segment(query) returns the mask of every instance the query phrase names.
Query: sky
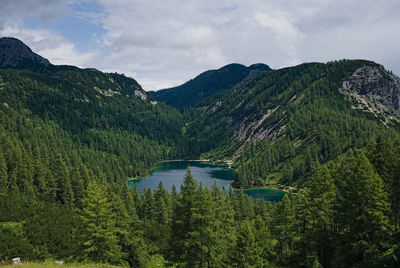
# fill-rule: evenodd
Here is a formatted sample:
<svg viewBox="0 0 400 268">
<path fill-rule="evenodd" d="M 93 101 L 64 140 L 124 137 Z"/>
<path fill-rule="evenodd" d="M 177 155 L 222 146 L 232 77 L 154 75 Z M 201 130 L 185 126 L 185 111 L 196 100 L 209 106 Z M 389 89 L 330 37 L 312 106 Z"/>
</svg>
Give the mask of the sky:
<svg viewBox="0 0 400 268">
<path fill-rule="evenodd" d="M 123 73 L 134 78 L 147 90 L 156 90 L 179 85 L 209 69 L 217 69 L 230 63 L 240 63 L 246 65 L 257 63 L 264 63 L 275 69 L 299 64 L 305 62 L 324 62 L 346 58 L 372 60 L 384 65 L 386 69 L 393 71 L 396 75 L 400 75 L 400 0 L 175 0 L 0 0 L 0 35 L 18 38 L 31 47 L 33 51 L 48 59 L 54 64 L 65 64 L 74 65 L 84 68 L 96 68 L 103 71 Z"/>
</svg>

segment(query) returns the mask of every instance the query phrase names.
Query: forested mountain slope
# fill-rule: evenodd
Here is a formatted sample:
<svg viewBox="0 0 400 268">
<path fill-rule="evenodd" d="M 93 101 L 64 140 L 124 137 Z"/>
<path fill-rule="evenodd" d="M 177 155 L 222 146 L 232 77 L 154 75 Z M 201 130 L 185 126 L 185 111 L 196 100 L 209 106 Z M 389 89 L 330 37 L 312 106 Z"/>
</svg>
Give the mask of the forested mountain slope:
<svg viewBox="0 0 400 268">
<path fill-rule="evenodd" d="M 213 143 L 208 148 L 215 147 L 215 142 L 220 141 L 218 147 L 203 155 L 206 158 L 220 159 L 224 157 L 235 159 L 234 166 L 238 171 L 238 177 L 235 183 L 237 187 L 258 186 L 279 183 L 302 185 L 311 173 L 311 163 L 315 161 L 324 162 L 335 157 L 351 148 L 361 148 L 375 135 L 390 135 L 398 128 L 399 110 L 398 99 L 400 95 L 399 79 L 376 63 L 360 60 L 345 60 L 326 64 L 311 63 L 264 73 L 242 84 L 203 100 L 195 106 L 196 114 L 191 124 L 188 135 L 206 147 L 207 142 Z M 209 141 L 204 137 L 212 137 Z"/>
<path fill-rule="evenodd" d="M 0 43 L 0 62 L 4 63 L 0 71 L 0 260 L 7 260 L 16 256 L 22 257 L 23 261 L 59 258 L 66 260 L 92 260 L 96 262 L 111 262 L 117 264 L 127 264 L 128 252 L 133 252 L 132 245 L 135 236 L 130 234 L 131 240 L 124 236 L 124 242 L 114 235 L 119 230 L 127 235 L 130 230 L 127 225 L 121 226 L 121 219 L 126 225 L 131 219 L 132 206 L 125 207 L 125 192 L 129 197 L 127 178 L 145 174 L 162 159 L 179 157 L 185 152 L 185 140 L 180 133 L 184 123 L 183 116 L 172 107 L 155 102 L 134 79 L 115 73 L 104 73 L 94 69 L 82 69 L 71 66 L 55 66 L 34 53 L 20 41 L 12 38 L 1 38 Z M 84 206 L 88 206 L 84 198 L 94 183 L 101 186 L 102 199 L 97 199 L 100 213 L 104 217 L 96 221 L 99 228 L 108 227 L 105 239 L 107 246 L 113 248 L 115 256 L 105 253 L 102 260 L 87 256 L 81 245 L 89 240 L 93 230 L 84 230 L 84 220 L 79 217 Z M 105 215 L 100 207 L 105 201 L 118 213 L 118 227 L 116 223 L 116 215 L 107 210 Z M 129 257 L 131 263 L 139 261 Z M 124 244 L 123 250 L 119 245 Z"/>
<path fill-rule="evenodd" d="M 175 107 L 189 107 L 182 113 L 169 106 L 154 100 L 152 96 L 146 93 L 135 80 L 116 73 L 105 73 L 92 69 L 81 69 L 71 66 L 55 66 L 34 53 L 19 40 L 2 38 L 0 43 L 15 44 L 15 48 L 6 47 L 2 61 L 14 59 L 14 68 L 0 70 L 2 96 L 1 100 L 5 121 L 18 115 L 24 123 L 27 118 L 38 124 L 51 125 L 64 131 L 71 142 L 71 148 L 87 148 L 99 155 L 99 159 L 111 157 L 118 163 L 113 165 L 114 172 L 108 171 L 109 176 L 124 178 L 142 174 L 161 159 L 184 157 L 225 158 L 233 159 L 238 175 L 235 186 L 240 187 L 259 186 L 278 183 L 302 185 L 311 174 L 311 163 L 318 161 L 324 163 L 351 148 L 362 148 L 374 135 L 389 135 L 398 128 L 400 100 L 400 80 L 376 63 L 360 60 L 347 60 L 325 64 L 312 63 L 271 71 L 267 65 L 258 64 L 247 67 L 234 63 L 217 70 L 208 71 L 179 87 L 164 93 L 181 103 Z M 93 159 L 85 162 L 98 166 Z"/>
<path fill-rule="evenodd" d="M 7 62 L 0 71 L 0 260 L 9 260 L 17 256 L 24 261 L 64 260 L 70 262 L 109 263 L 127 267 L 382 267 L 399 267 L 400 247 L 399 240 L 400 198 L 400 136 L 397 132 L 399 117 L 399 79 L 374 62 L 347 60 L 325 64 L 313 63 L 262 73 L 229 89 L 225 88 L 181 112 L 165 104 L 155 102 L 133 78 L 69 66 L 54 66 L 13 39 L 7 41 L 18 45 L 0 54 L 0 62 Z M 196 156 L 233 159 L 239 174 L 234 186 L 241 187 L 286 183 L 303 187 L 295 194 L 287 194 L 277 205 L 253 199 L 239 191 L 222 189 L 216 185 L 209 189 L 197 184 L 189 169 L 179 193 L 175 188 L 169 193 L 162 184 L 153 192 L 149 189 L 141 193 L 127 188 L 127 178 L 144 174 L 160 160 Z"/>
<path fill-rule="evenodd" d="M 12 69 L 0 69 L 0 101 L 1 153 L 6 167 L 7 175 L 3 182 L 7 190 L 13 188 L 34 195 L 44 195 L 46 199 L 69 203 L 74 190 L 78 194 L 86 184 L 87 176 L 77 185 L 75 181 L 77 177 L 74 173 L 81 169 L 80 173 L 88 173 L 100 177 L 104 177 L 113 182 L 125 183 L 127 178 L 147 173 L 149 169 L 162 159 L 180 157 L 186 149 L 185 140 L 181 134 L 181 129 L 184 124 L 183 116 L 176 110 L 164 104 L 153 101 L 135 80 L 116 73 L 104 73 L 94 69 L 81 69 L 71 66 L 55 66 L 43 60 L 32 62 L 30 54 L 23 60 L 24 65 L 17 65 Z M 20 41 L 10 39 L 11 43 L 17 43 L 17 49 L 6 49 L 8 58 L 17 59 L 24 56 L 19 54 Z M 69 175 L 58 178 L 57 172 L 65 172 Z M 64 171 L 60 171 L 59 166 L 63 166 Z M 23 47 L 23 51 L 31 51 Z"/>
<path fill-rule="evenodd" d="M 167 89 L 163 89 L 152 93 L 158 101 L 163 101 L 172 106 L 181 109 L 193 105 L 202 99 L 221 91 L 229 89 L 242 82 L 250 79 L 259 73 L 272 70 L 267 65 L 263 64 L 254 64 L 247 67 L 240 64 L 229 64 L 217 70 L 209 70 L 201 74 L 180 86 Z"/>
</svg>

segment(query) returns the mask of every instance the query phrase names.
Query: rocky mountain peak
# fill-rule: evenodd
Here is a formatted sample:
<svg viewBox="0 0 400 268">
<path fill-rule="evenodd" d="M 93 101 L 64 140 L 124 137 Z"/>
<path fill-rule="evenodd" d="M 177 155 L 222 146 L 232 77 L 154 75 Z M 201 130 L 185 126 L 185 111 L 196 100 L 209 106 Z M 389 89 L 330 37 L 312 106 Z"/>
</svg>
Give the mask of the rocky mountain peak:
<svg viewBox="0 0 400 268">
<path fill-rule="evenodd" d="M 373 113 L 376 117 L 382 117 L 381 121 L 386 124 L 391 120 L 400 121 L 400 78 L 388 72 L 381 66 L 363 66 L 354 71 L 355 72 L 342 83 L 342 87 L 338 90 L 343 93 L 349 96 L 354 103 L 353 108 L 355 109 L 359 109 Z"/>
<path fill-rule="evenodd" d="M 30 48 L 21 41 L 15 38 L 6 37 L 2 37 L 0 40 L 0 68 L 13 68 L 18 67 L 21 63 L 25 61 L 29 61 L 46 65 L 51 63 L 46 59 L 33 52 Z"/>
</svg>

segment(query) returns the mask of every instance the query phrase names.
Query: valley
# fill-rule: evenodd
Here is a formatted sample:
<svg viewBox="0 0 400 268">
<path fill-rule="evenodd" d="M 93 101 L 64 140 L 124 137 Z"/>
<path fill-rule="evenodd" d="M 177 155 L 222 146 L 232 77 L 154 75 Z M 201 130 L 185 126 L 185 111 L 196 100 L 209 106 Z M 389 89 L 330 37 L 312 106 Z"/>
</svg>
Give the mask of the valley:
<svg viewBox="0 0 400 268">
<path fill-rule="evenodd" d="M 307 63 L 275 70 L 264 64 L 230 64 L 219 69 L 204 72 L 178 87 L 146 92 L 136 80 L 123 74 L 103 72 L 92 68 L 82 69 L 74 66 L 54 65 L 34 52 L 18 39 L 2 37 L 0 41 L 0 260 L 20 257 L 26 261 L 41 262 L 49 260 L 59 260 L 139 267 L 397 267 L 399 254 L 400 180 L 398 171 L 400 166 L 400 79 L 381 65 L 367 60 L 341 60 L 324 63 Z M 186 161 L 190 159 L 207 160 L 211 163 Z M 272 198 L 264 198 L 264 192 L 269 192 Z M 229 167 L 210 164 L 229 163 Z"/>
</svg>

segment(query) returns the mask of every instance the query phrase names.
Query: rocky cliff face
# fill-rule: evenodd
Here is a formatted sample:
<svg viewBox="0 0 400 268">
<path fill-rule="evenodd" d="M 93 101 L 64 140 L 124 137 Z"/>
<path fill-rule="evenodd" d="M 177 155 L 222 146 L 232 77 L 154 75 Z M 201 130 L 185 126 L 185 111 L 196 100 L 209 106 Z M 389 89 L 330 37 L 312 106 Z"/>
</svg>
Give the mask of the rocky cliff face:
<svg viewBox="0 0 400 268">
<path fill-rule="evenodd" d="M 377 117 L 386 125 L 393 120 L 400 122 L 400 79 L 394 75 L 387 72 L 380 66 L 365 66 L 358 69 L 342 83 L 342 87 L 338 89 L 344 94 L 348 96 L 353 103 L 353 108 L 362 110 L 373 113 Z"/>
<path fill-rule="evenodd" d="M 233 117 L 228 117 L 227 121 L 229 122 L 235 133 L 240 140 L 251 141 L 259 141 L 265 139 L 271 140 L 281 133 L 287 126 L 283 124 L 284 118 L 283 116 L 278 122 L 269 123 L 265 124 L 266 120 L 276 112 L 280 107 L 279 105 L 274 108 L 266 111 L 261 118 L 253 118 L 245 117 L 237 122 Z"/>
<path fill-rule="evenodd" d="M 18 39 L 6 37 L 2 37 L 0 40 L 0 68 L 15 68 L 24 61 L 28 60 L 29 61 L 46 65 L 51 63 L 46 59 L 31 51 L 31 49 Z"/>
</svg>

